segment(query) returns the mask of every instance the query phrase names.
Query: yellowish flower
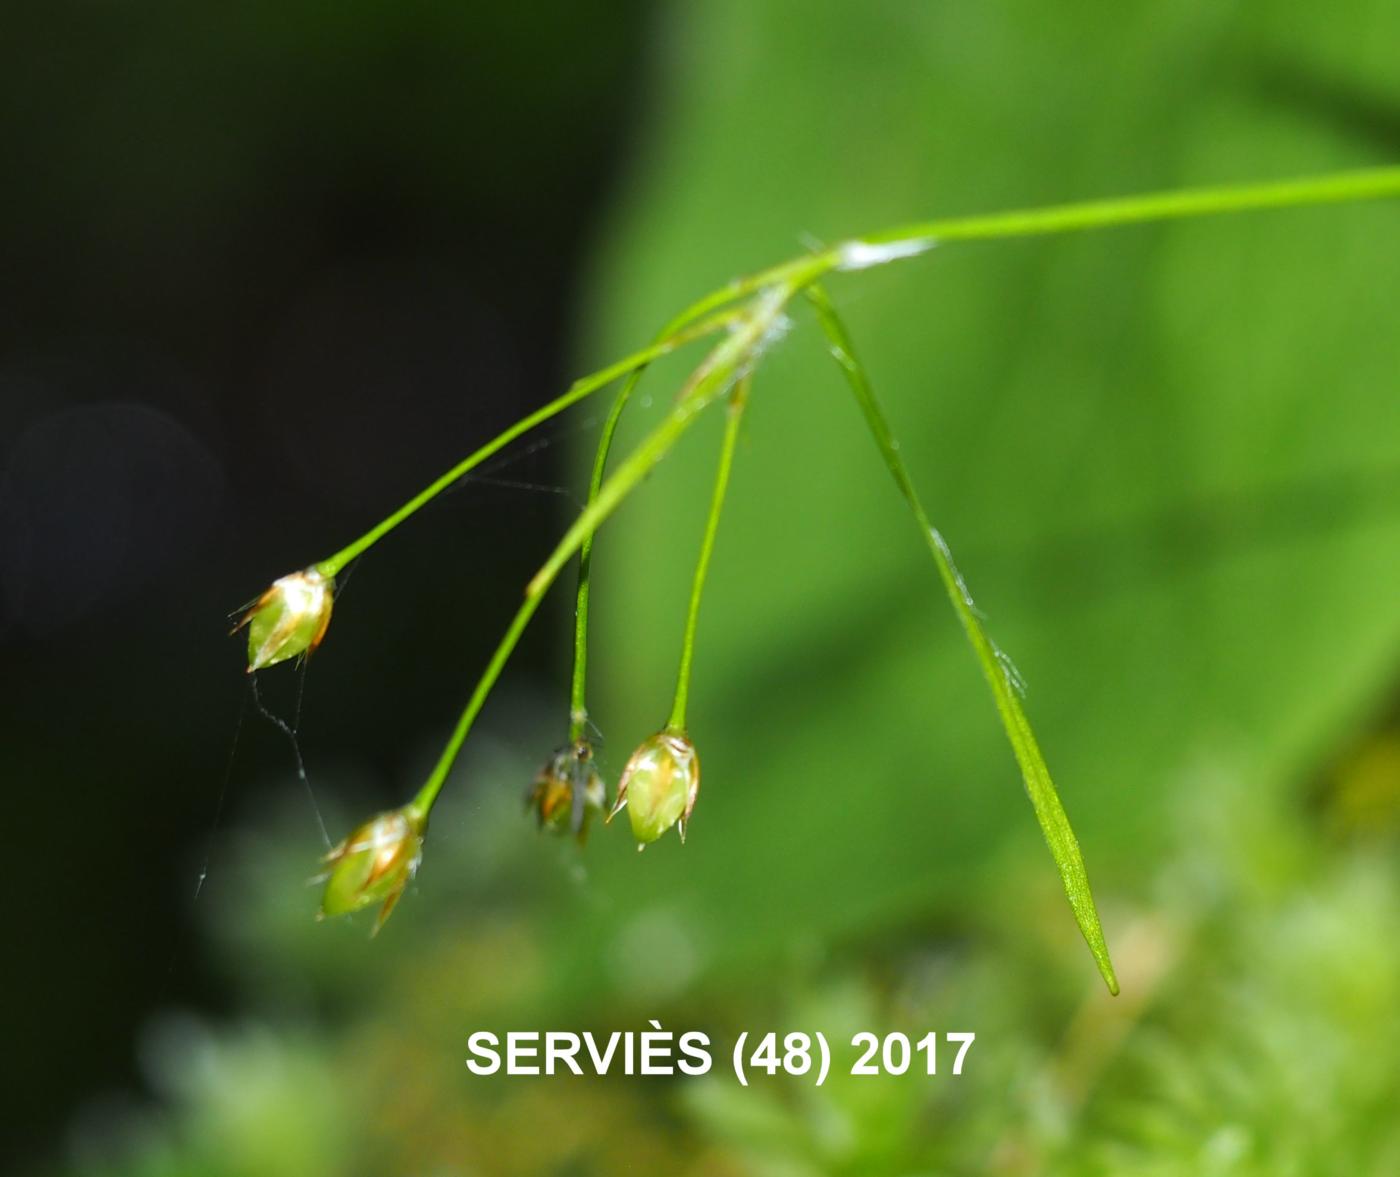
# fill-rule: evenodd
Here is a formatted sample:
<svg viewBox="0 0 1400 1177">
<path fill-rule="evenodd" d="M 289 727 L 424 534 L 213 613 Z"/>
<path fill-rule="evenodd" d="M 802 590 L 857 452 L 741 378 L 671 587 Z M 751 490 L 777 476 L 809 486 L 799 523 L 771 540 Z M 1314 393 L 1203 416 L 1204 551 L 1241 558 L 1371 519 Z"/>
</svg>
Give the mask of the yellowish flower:
<svg viewBox="0 0 1400 1177">
<path fill-rule="evenodd" d="M 233 632 L 248 626 L 248 673 L 253 672 L 315 650 L 324 637 L 331 618 L 335 582 L 313 568 L 281 577 L 246 611 Z"/>
<path fill-rule="evenodd" d="M 372 931 L 376 933 L 386 920 L 419 866 L 426 818 L 411 806 L 378 815 L 361 825 L 331 851 L 324 860 L 327 866 L 320 917 L 333 916 L 358 911 L 375 903 L 383 903 Z"/>
<path fill-rule="evenodd" d="M 603 811 L 606 801 L 605 786 L 594 764 L 592 747 L 586 740 L 578 740 L 556 752 L 542 769 L 531 786 L 526 799 L 527 807 L 535 812 L 539 826 L 555 832 L 570 832 L 582 843 L 586 837 L 588 823 L 593 813 Z"/>
<path fill-rule="evenodd" d="M 697 798 L 700 776 L 698 752 L 683 732 L 666 729 L 644 741 L 632 755 L 623 771 L 615 804 L 608 817 L 609 821 L 625 806 L 640 849 L 657 839 L 675 824 L 682 841 Z"/>
</svg>

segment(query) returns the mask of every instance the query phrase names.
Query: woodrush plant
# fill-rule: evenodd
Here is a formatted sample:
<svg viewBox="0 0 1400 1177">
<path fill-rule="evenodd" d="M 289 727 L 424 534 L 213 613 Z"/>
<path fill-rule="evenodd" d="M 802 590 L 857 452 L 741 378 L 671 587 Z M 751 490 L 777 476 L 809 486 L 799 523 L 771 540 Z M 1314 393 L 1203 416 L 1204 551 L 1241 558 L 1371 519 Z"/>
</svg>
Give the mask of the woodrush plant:
<svg viewBox="0 0 1400 1177">
<path fill-rule="evenodd" d="M 1194 189 L 969 217 L 921 222 L 847 241 L 744 277 L 706 295 L 667 323 L 651 345 L 573 383 L 564 394 L 526 416 L 468 456 L 359 538 L 328 558 L 277 580 L 243 616 L 237 628 L 248 626 L 248 672 L 312 654 L 327 632 L 337 577 L 349 563 L 484 461 L 523 434 L 618 380 L 622 382 L 601 431 L 585 506 L 526 587 L 524 599 L 479 678 L 437 762 L 413 800 L 360 826 L 327 855 L 322 915 L 335 915 L 380 903 L 377 932 L 417 870 L 431 810 L 479 713 L 541 601 L 567 564 L 578 556 L 573 669 L 567 742 L 548 761 L 526 795 L 542 826 L 584 836 L 590 816 L 607 808 L 588 737 L 586 691 L 592 544 L 599 529 L 710 405 L 726 400 L 729 412 L 690 597 L 671 712 L 663 728 L 634 752 L 622 774 L 608 821 L 625 807 L 640 850 L 674 826 L 683 839 L 699 793 L 699 756 L 687 733 L 687 709 L 699 611 L 744 411 L 761 357 L 786 330 L 789 310 L 800 299 L 811 304 L 829 350 L 849 386 L 877 449 L 922 535 L 941 583 L 983 672 L 1077 923 L 1110 993 L 1119 989 L 1081 852 L 1024 708 L 1014 668 L 989 636 L 948 546 L 924 509 L 864 366 L 826 288 L 827 278 L 917 256 L 943 243 L 1035 236 L 1234 212 L 1380 199 L 1400 195 L 1400 167 L 1386 167 L 1264 184 Z M 609 459 L 619 421 L 648 364 L 690 342 L 719 337 L 683 384 L 664 418 L 608 473 Z"/>
</svg>

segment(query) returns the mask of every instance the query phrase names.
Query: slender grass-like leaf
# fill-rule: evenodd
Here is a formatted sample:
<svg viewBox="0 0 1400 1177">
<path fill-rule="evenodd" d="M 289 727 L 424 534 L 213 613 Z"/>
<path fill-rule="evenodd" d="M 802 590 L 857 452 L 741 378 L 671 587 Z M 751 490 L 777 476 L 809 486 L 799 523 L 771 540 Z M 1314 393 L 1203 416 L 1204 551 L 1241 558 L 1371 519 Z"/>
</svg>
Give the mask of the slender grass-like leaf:
<svg viewBox="0 0 1400 1177">
<path fill-rule="evenodd" d="M 1082 854 L 1021 702 L 1018 682 L 1009 661 L 990 638 L 947 545 L 926 514 L 901 457 L 893 433 L 864 368 L 856 356 L 847 331 L 823 287 L 814 283 L 807 291 L 833 355 L 849 383 L 889 471 L 918 522 L 949 597 L 983 670 L 1020 769 L 1035 813 L 1061 877 L 1074 916 L 1110 992 L 1117 995 L 1119 988 L 1090 888 Z"/>
</svg>

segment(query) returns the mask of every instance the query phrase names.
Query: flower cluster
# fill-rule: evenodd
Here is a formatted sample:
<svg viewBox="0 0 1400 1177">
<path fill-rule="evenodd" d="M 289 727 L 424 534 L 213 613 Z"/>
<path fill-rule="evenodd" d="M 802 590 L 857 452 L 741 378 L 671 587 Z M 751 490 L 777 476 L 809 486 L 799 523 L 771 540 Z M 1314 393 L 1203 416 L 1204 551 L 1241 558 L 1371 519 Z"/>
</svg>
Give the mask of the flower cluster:
<svg viewBox="0 0 1400 1177">
<path fill-rule="evenodd" d="M 639 850 L 655 841 L 675 825 L 682 841 L 697 798 L 699 786 L 699 758 L 694 746 L 683 732 L 668 728 L 645 740 L 631 756 L 623 770 L 606 824 L 626 807 Z M 580 739 L 556 752 L 540 772 L 527 793 L 527 806 L 536 816 L 540 828 L 573 834 L 583 843 L 591 816 L 606 809 L 606 788 L 594 764 L 591 745 Z"/>
<path fill-rule="evenodd" d="M 323 640 L 331 618 L 335 577 L 348 563 L 513 437 L 619 375 L 627 375 L 601 437 L 586 507 L 527 586 L 524 601 L 468 701 L 442 755 L 414 800 L 402 809 L 378 815 L 355 830 L 327 856 L 321 916 L 333 916 L 380 904 L 375 930 L 385 921 L 417 870 L 428 816 L 457 756 L 492 687 L 543 596 L 568 561 L 577 555 L 579 571 L 573 684 L 568 742 L 552 755 L 526 790 L 525 801 L 541 829 L 573 836 L 582 845 L 594 815 L 605 814 L 605 824 L 626 807 L 639 849 L 657 840 L 674 825 L 683 842 L 699 790 L 699 757 L 685 733 L 685 714 L 699 605 L 755 359 L 785 325 L 784 307 L 799 288 L 789 282 L 754 287 L 751 302 L 709 315 L 697 314 L 625 363 L 577 383 L 564 396 L 518 423 L 459 464 L 355 542 L 321 563 L 278 579 L 242 616 L 234 630 L 248 628 L 247 671 L 251 673 L 313 653 Z M 668 724 L 634 751 L 620 776 L 612 809 L 586 733 L 589 718 L 584 701 L 591 543 L 598 527 L 629 492 L 640 485 L 703 407 L 726 400 L 730 411 L 691 594 L 674 700 Z M 605 469 L 616 422 L 646 364 L 690 338 L 724 332 L 685 385 L 667 417 L 608 478 Z"/>
<path fill-rule="evenodd" d="M 606 825 L 625 808 L 640 851 L 675 826 L 683 843 L 699 791 L 699 759 L 695 747 L 681 728 L 669 726 L 643 742 L 626 761 L 609 809 L 606 787 L 588 740 L 577 735 L 551 756 L 525 792 L 526 805 L 542 830 L 571 835 L 584 844 L 593 816 L 602 814 Z M 377 815 L 359 826 L 326 855 L 317 881 L 325 883 L 318 918 L 343 915 L 379 904 L 372 932 L 377 933 L 414 877 L 420 863 L 429 805 L 420 801 Z M 334 599 L 334 577 L 313 567 L 278 578 L 239 618 L 233 632 L 248 629 L 247 670 L 250 674 L 287 661 L 307 657 L 319 647 L 329 627 Z"/>
</svg>

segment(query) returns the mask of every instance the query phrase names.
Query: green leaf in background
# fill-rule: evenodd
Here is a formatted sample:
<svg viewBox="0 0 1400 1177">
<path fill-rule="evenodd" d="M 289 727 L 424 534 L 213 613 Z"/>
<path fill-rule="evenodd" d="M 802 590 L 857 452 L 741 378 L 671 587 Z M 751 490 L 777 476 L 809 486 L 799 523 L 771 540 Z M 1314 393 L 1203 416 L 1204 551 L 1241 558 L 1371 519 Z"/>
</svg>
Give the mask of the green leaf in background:
<svg viewBox="0 0 1400 1177">
<path fill-rule="evenodd" d="M 1322 208 L 1015 243 L 949 245 L 902 266 L 834 278 L 832 286 L 901 433 L 902 450 L 990 620 L 1028 680 L 1039 733 L 1104 892 L 1131 891 L 1160 848 L 1163 801 L 1198 773 L 1226 766 L 1266 805 L 1289 791 L 1339 733 L 1373 703 L 1400 654 L 1397 339 L 1392 323 L 1400 287 L 1400 226 L 1393 206 Z M 1400 38 L 1400 12 L 1380 3 L 1347 3 L 1312 16 L 1191 2 L 1153 11 L 1079 2 L 1052 14 L 1037 5 L 717 1 L 672 5 L 662 31 L 668 54 L 637 168 L 596 273 L 591 358 L 623 352 L 702 290 L 791 254 L 806 234 L 831 242 L 880 224 L 1195 184 L 1261 180 L 1389 161 L 1400 139 L 1400 88 L 1384 48 Z M 638 857 L 598 840 L 588 853 L 597 895 L 635 896 L 629 903 L 564 904 L 585 961 L 608 973 L 647 927 L 679 929 L 698 973 L 829 948 L 861 929 L 956 915 L 1028 836 L 976 669 L 927 602 L 927 570 L 839 393 L 813 324 L 804 320 L 763 363 L 700 626 L 689 724 L 707 770 L 689 844 Z M 687 562 L 655 559 L 671 536 L 699 536 L 718 425 L 702 423 L 599 539 L 595 572 L 594 709 L 606 768 L 663 719 L 684 619 Z M 664 410 L 679 373 L 658 364 L 622 426 L 626 446 Z"/>
</svg>

